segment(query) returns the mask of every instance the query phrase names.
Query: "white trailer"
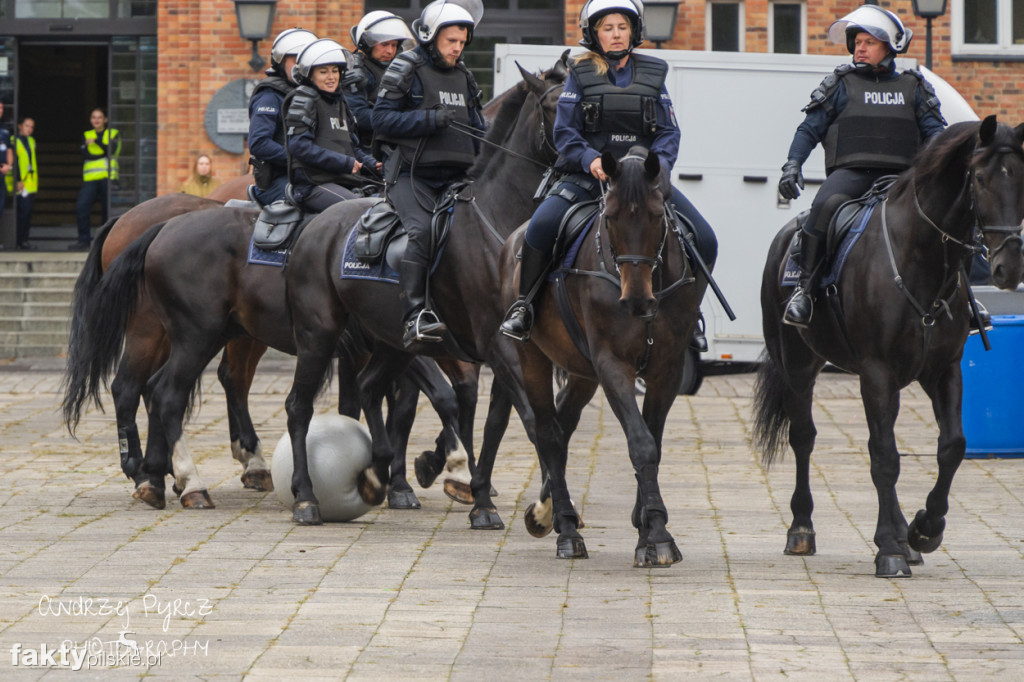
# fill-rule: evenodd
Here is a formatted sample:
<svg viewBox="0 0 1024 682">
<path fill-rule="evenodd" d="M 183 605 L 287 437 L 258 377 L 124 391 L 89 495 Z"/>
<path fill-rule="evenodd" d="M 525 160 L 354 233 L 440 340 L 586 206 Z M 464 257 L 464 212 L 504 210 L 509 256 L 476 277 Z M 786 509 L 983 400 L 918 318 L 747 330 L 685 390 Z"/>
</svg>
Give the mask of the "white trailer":
<svg viewBox="0 0 1024 682">
<path fill-rule="evenodd" d="M 761 275 L 769 245 L 777 231 L 799 212 L 810 207 L 816 188 L 824 179 L 824 153 L 819 145 L 803 167 L 806 189 L 797 201 L 787 202 L 777 196 L 777 186 L 793 135 L 804 114 L 800 111 L 821 79 L 850 57 L 842 54 L 824 56 L 658 50 L 639 50 L 667 61 L 670 67 L 667 83 L 682 134 L 681 146 L 671 179 L 714 227 L 720 244 L 714 276 L 737 317 L 731 322 L 709 288 L 702 306 L 706 319 L 709 350 L 700 363 L 755 362 L 764 347 L 759 296 Z M 531 72 L 549 68 L 566 47 L 500 44 L 495 47 L 495 94 L 513 86 L 520 78 L 516 62 Z M 976 115 L 950 85 L 928 72 L 929 80 L 936 82 L 947 121 L 977 119 Z M 899 59 L 900 68 L 913 68 L 916 61 Z M 690 388 L 699 386 L 699 376 Z"/>
</svg>

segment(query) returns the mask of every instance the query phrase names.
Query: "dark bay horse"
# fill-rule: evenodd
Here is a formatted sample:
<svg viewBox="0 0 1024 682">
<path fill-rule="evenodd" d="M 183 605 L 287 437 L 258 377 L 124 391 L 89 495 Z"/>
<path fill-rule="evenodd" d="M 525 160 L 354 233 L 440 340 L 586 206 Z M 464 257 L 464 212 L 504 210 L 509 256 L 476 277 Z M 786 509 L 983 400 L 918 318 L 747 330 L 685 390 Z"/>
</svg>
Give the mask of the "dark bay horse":
<svg viewBox="0 0 1024 682">
<path fill-rule="evenodd" d="M 658 476 L 664 426 L 684 371 L 687 346 L 707 283 L 703 277 L 695 279 L 674 221 L 666 214 L 665 201 L 670 195 L 670 184 L 656 154 L 634 147 L 621 161 L 605 152 L 601 163 L 611 182 L 595 224 L 583 240 L 575 264 L 558 270 L 535 304 L 536 321 L 528 343 L 516 345 L 520 357 L 521 377 L 534 417 L 537 450 L 545 480 L 540 501 L 529 509 L 525 519 L 532 534 L 543 535 L 553 526 L 557 533 L 558 558 L 587 558 L 579 516 L 571 503 L 565 475 L 569 440 L 583 408 L 601 386 L 626 436 L 630 460 L 639 485 L 632 520 L 639 536 L 634 555 L 634 567 L 667 566 L 682 558 L 667 527 L 668 513 L 659 491 Z M 518 295 L 516 257 L 525 233 L 525 226 L 506 243 L 502 260 L 505 305 L 510 305 Z M 568 382 L 556 405 L 551 379 L 553 365 L 569 372 Z M 638 408 L 633 386 L 638 375 L 647 381 L 642 410 Z M 561 310 L 572 310 L 568 324 L 562 317 Z M 567 332 L 567 324 L 578 329 L 578 335 Z"/>
<path fill-rule="evenodd" d="M 779 284 L 796 224 L 791 220 L 774 239 L 764 271 L 761 296 L 766 350 L 755 387 L 753 440 L 769 466 L 782 449 L 785 431 L 796 458 L 796 486 L 790 503 L 794 518 L 788 533 L 786 554 L 809 555 L 816 552 L 808 462 L 817 436 L 812 417 L 812 395 L 816 377 L 827 361 L 858 375 L 869 432 L 870 474 L 878 494 L 876 577 L 910 577 L 910 564 L 920 562 L 920 552 L 933 552 L 942 541 L 951 483 L 966 451 L 961 422 L 961 358 L 968 331 L 969 312 L 964 267 L 976 250 L 976 233 L 980 230 L 989 253 L 995 285 L 1011 290 L 1020 282 L 1022 270 L 1021 222 L 1024 217 L 1024 124 L 1013 129 L 990 116 L 981 122 L 958 123 L 934 138 L 890 189 L 886 200 L 876 208 L 861 238 L 852 250 L 834 290 L 818 298 L 810 327 L 804 330 L 782 324 L 782 312 L 792 290 Z M 917 380 L 931 400 L 938 425 L 938 476 L 923 508 L 908 527 L 895 492 L 901 464 L 894 434 L 901 388 Z"/>
<path fill-rule="evenodd" d="M 458 354 L 492 365 L 499 385 L 511 378 L 509 365 L 515 363 L 515 352 L 497 331 L 503 313 L 498 265 L 503 239 L 533 212 L 533 194 L 548 164 L 556 160 L 550 132 L 565 73 L 563 65 L 539 77 L 523 72 L 524 85 L 507 98 L 487 137 L 513 153 L 496 150 L 483 153 L 469 175 L 475 179 L 454 207 L 451 234 L 430 281 L 434 307 L 446 322 L 458 349 L 446 347 L 425 348 L 421 351 L 442 357 Z M 292 489 L 296 499 L 292 517 L 299 524 L 321 524 L 318 504 L 309 477 L 305 439 L 316 396 L 330 361 L 331 351 L 350 318 L 356 318 L 366 333 L 377 341 L 374 356 L 360 381 L 360 394 L 373 441 L 373 463 L 360 477 L 360 495 L 370 504 L 380 504 L 388 482 L 391 447 L 382 419 L 380 405 L 383 388 L 410 362 L 412 355 L 402 349 L 401 309 L 398 287 L 388 283 L 338 278 L 346 237 L 364 209 L 354 202 L 345 202 L 337 210 L 313 219 L 296 242 L 288 272 L 288 290 L 298 353 L 294 381 L 286 403 L 295 464 Z M 489 497 L 492 460 L 482 454 L 471 484 L 475 507 L 470 513 L 471 527 L 481 529 L 504 527 Z"/>
</svg>

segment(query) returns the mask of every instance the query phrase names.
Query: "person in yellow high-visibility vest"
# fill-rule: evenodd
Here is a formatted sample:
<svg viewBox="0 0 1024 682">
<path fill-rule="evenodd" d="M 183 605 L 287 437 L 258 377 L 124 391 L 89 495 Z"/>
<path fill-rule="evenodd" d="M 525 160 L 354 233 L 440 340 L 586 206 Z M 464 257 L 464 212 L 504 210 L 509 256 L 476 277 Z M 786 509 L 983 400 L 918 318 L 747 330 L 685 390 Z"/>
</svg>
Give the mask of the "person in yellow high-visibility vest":
<svg viewBox="0 0 1024 682">
<path fill-rule="evenodd" d="M 7 190 L 16 194 L 16 245 L 19 250 L 29 250 L 33 248 L 28 241 L 35 195 L 39 185 L 37 169 L 36 144 L 33 134 L 35 125 L 33 118 L 23 117 L 18 125 L 18 133 L 14 141 L 14 154 L 15 168 L 7 177 Z"/>
<path fill-rule="evenodd" d="M 108 119 L 103 109 L 97 108 L 90 113 L 90 122 L 92 129 L 84 133 L 81 148 L 83 159 L 83 184 L 78 196 L 77 205 L 77 242 L 68 247 L 72 250 L 87 250 L 91 242 L 91 227 L 90 220 L 92 207 L 98 200 L 101 208 L 102 223 L 106 223 L 108 215 L 108 195 L 110 183 L 119 179 L 118 157 L 121 150 L 121 140 L 118 130 L 107 127 Z"/>
</svg>

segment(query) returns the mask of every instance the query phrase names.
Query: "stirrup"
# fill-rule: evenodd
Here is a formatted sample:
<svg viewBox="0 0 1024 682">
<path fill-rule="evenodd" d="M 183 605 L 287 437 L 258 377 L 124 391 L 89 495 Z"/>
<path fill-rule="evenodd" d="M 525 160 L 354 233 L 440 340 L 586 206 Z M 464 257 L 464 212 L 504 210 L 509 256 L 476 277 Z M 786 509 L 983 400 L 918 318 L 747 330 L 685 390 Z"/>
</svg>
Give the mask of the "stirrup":
<svg viewBox="0 0 1024 682">
<path fill-rule="evenodd" d="M 446 326 L 432 310 L 424 308 L 419 311 L 411 323 L 407 323 L 406 334 L 404 338 L 406 342 L 414 341 L 419 342 L 438 343 L 442 341 L 442 336 L 447 330 Z M 426 332 L 422 331 L 425 328 L 431 331 Z M 407 333 L 411 330 L 413 333 L 411 336 Z"/>
</svg>

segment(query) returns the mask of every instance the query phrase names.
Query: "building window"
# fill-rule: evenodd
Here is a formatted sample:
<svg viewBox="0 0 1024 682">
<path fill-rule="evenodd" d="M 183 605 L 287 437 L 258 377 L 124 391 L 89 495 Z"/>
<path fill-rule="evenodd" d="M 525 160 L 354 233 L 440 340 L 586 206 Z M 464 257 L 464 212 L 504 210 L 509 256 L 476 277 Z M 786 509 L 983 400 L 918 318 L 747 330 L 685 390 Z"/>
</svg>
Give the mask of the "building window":
<svg viewBox="0 0 1024 682">
<path fill-rule="evenodd" d="M 1024 0 L 954 0 L 951 21 L 952 26 L 954 54 L 988 56 L 1012 55 L 1017 56 L 1024 55 Z"/>
<path fill-rule="evenodd" d="M 708 3 L 706 14 L 706 49 L 713 51 L 739 52 L 744 50 L 743 39 L 743 3 L 728 1 L 713 1 Z"/>
<path fill-rule="evenodd" d="M 805 52 L 806 40 L 804 11 L 805 5 L 801 3 L 775 2 L 770 5 L 769 42 L 771 52 L 785 54 L 801 54 Z"/>
</svg>

